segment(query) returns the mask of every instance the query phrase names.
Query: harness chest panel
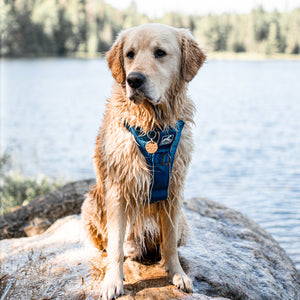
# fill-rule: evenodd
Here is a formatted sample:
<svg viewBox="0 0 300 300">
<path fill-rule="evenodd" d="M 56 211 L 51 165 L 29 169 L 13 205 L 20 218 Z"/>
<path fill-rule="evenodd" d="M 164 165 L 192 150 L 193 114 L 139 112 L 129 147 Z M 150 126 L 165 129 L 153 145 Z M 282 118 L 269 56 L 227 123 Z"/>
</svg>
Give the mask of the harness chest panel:
<svg viewBox="0 0 300 300">
<path fill-rule="evenodd" d="M 175 128 L 170 127 L 167 129 L 162 131 L 158 130 L 151 131 L 146 134 L 138 127 L 131 127 L 127 124 L 125 124 L 126 128 L 131 132 L 147 162 L 152 176 L 150 191 L 150 203 L 153 203 L 164 200 L 168 198 L 170 178 L 171 178 L 173 165 L 176 152 L 184 125 L 183 121 L 179 120 L 176 124 Z M 148 149 L 154 149 L 153 151 Z"/>
</svg>

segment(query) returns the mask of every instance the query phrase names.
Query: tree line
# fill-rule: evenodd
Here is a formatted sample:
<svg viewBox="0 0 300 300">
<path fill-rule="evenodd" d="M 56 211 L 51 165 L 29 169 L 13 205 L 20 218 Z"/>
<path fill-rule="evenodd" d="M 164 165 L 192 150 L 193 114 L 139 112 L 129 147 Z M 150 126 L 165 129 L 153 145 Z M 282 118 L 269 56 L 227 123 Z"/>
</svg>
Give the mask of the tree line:
<svg viewBox="0 0 300 300">
<path fill-rule="evenodd" d="M 60 56 L 80 54 L 91 56 L 99 55 L 109 49 L 120 30 L 150 22 L 157 22 L 179 27 L 189 28 L 206 51 L 235 52 L 245 52 L 267 54 L 285 53 L 290 54 L 300 54 L 300 7 L 290 12 L 267 12 L 260 6 L 246 14 L 225 13 L 221 15 L 210 14 L 205 16 L 189 15 L 183 15 L 174 12 L 165 14 L 162 18 L 151 19 L 146 15 L 138 13 L 134 1 L 126 10 L 120 10 L 103 1 L 83 0 L 3 0 L 0 5 L 1 18 L 0 29 L 1 36 L 0 55 L 5 57 L 42 56 Z"/>
</svg>

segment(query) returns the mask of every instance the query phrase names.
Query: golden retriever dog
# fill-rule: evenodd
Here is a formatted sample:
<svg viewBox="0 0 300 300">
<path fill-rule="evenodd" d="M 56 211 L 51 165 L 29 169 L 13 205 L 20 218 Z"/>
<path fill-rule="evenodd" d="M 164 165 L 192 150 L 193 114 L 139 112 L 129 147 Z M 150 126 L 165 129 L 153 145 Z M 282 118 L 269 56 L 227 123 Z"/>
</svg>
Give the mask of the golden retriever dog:
<svg viewBox="0 0 300 300">
<path fill-rule="evenodd" d="M 110 98 L 107 102 L 105 116 L 97 138 L 94 159 L 94 164 L 96 175 L 96 183 L 89 192 L 82 206 L 82 215 L 83 225 L 89 238 L 97 248 L 107 250 L 107 263 L 105 276 L 101 288 L 102 299 L 114 299 L 123 293 L 123 265 L 124 257 L 141 258 L 149 251 L 159 248 L 170 279 L 175 286 L 187 292 L 193 292 L 192 281 L 183 270 L 179 261 L 177 247 L 186 243 L 188 227 L 182 209 L 184 184 L 193 146 L 191 127 L 195 108 L 193 102 L 187 95 L 187 85 L 194 77 L 205 60 L 205 55 L 189 31 L 159 24 L 145 24 L 122 32 L 107 55 L 107 62 L 115 80 Z M 161 166 L 170 176 L 157 177 L 155 184 L 165 183 L 162 199 L 151 201 L 154 185 L 153 180 Z M 170 153 L 162 155 L 157 161 L 159 167 L 149 165 L 145 156 L 153 157 L 159 146 L 172 143 L 168 151 L 172 151 L 174 158 Z M 141 136 L 147 143 L 145 153 L 141 150 L 137 140 Z M 181 137 L 177 141 L 177 150 L 173 152 L 173 140 L 181 129 Z M 163 132 L 168 134 L 161 138 Z M 178 126 L 179 120 L 181 125 L 180 130 Z M 134 132 L 138 132 L 135 137 Z"/>
</svg>

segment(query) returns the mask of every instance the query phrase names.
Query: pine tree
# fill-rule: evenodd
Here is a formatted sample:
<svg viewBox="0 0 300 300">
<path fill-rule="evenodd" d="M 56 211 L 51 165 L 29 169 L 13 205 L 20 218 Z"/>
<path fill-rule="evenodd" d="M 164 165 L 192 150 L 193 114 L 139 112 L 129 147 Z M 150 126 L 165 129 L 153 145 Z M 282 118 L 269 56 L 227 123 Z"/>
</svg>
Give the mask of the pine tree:
<svg viewBox="0 0 300 300">
<path fill-rule="evenodd" d="M 266 50 L 266 54 L 274 54 L 279 53 L 281 49 L 280 48 L 281 44 L 280 39 L 280 34 L 279 27 L 278 23 L 273 21 L 270 25 L 269 30 L 267 45 Z"/>
</svg>

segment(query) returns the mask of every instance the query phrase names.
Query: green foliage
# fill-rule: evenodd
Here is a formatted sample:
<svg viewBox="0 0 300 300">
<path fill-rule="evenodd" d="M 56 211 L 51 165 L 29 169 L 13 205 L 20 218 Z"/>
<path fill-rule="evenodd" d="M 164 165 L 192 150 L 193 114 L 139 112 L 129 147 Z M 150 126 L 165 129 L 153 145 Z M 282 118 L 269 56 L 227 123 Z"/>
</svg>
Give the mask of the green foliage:
<svg viewBox="0 0 300 300">
<path fill-rule="evenodd" d="M 10 211 L 14 208 L 18 206 L 26 205 L 27 204 L 36 197 L 42 194 L 51 192 L 51 191 L 55 190 L 61 186 L 62 182 L 54 180 L 51 180 L 41 175 L 38 179 L 30 178 L 26 178 L 18 172 L 11 170 L 11 162 L 9 154 L 4 153 L 0 158 L 0 216 Z"/>
<path fill-rule="evenodd" d="M 267 39 L 268 38 L 269 30 L 269 24 L 267 19 L 266 16 L 267 15 L 263 9 L 262 6 L 259 6 L 259 7 L 251 12 L 251 19 L 253 26 L 253 33 L 255 41 L 260 42 Z"/>
<path fill-rule="evenodd" d="M 150 22 L 157 22 L 179 27 L 189 28 L 207 51 L 217 51 L 246 52 L 268 54 L 284 53 L 291 54 L 300 54 L 300 8 L 289 13 L 267 12 L 260 6 L 245 15 L 230 14 L 199 16 L 188 16 L 173 12 L 167 13 L 161 18 L 155 20 L 137 12 L 135 1 L 123 12 L 101 0 L 97 1 L 85 0 L 66 0 L 62 1 L 52 0 L 5 0 L 0 3 L 1 19 L 0 31 L 1 37 L 0 53 L 2 56 L 71 55 L 80 53 L 84 55 L 95 56 L 109 49 L 120 30 Z"/>
</svg>

